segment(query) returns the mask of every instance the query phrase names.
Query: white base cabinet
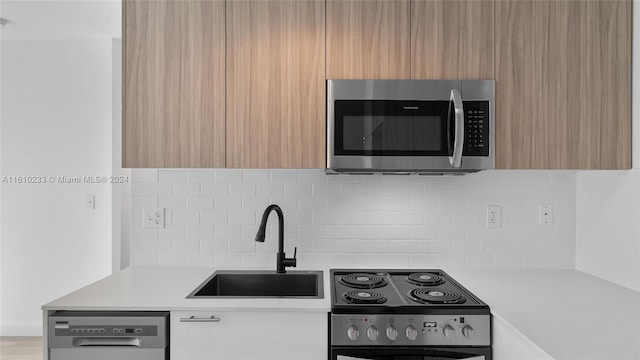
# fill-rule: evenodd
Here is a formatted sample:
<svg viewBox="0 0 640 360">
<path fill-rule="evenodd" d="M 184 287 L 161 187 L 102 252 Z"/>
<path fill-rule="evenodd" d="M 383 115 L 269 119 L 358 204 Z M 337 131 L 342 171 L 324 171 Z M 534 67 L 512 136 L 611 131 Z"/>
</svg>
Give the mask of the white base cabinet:
<svg viewBox="0 0 640 360">
<path fill-rule="evenodd" d="M 275 359 L 307 360 L 327 360 L 328 314 L 320 312 L 246 310 L 238 311 L 172 311 L 170 334 L 171 360 L 257 360 Z"/>
</svg>

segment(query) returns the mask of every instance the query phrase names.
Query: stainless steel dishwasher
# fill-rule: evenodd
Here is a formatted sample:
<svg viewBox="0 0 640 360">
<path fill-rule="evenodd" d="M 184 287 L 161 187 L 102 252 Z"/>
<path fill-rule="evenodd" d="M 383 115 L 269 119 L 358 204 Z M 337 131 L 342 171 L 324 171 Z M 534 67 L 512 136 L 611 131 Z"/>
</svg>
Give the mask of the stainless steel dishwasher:
<svg viewBox="0 0 640 360">
<path fill-rule="evenodd" d="M 57 311 L 48 318 L 48 350 L 49 360 L 164 360 L 169 359 L 169 312 L 124 312 L 102 311 L 98 312 L 78 311 Z"/>
</svg>

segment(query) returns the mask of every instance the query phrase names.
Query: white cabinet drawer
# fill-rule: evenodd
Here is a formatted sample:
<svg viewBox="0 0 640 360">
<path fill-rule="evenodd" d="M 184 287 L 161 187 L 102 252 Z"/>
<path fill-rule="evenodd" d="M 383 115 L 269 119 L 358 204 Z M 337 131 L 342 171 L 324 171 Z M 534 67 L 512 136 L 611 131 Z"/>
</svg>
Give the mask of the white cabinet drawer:
<svg viewBox="0 0 640 360">
<path fill-rule="evenodd" d="M 171 325 L 170 332 L 172 360 L 202 360 L 206 359 L 225 360 L 262 360 L 266 359 L 325 360 L 327 356 L 327 321 L 327 314 L 320 312 L 254 311 L 175 311 L 171 312 Z"/>
</svg>

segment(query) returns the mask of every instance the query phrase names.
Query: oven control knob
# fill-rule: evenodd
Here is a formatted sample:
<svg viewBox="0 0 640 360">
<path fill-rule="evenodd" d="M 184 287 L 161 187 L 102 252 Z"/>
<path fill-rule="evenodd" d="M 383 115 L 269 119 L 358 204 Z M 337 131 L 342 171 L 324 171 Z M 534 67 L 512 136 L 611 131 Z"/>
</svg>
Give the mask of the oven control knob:
<svg viewBox="0 0 640 360">
<path fill-rule="evenodd" d="M 455 338 L 455 329 L 448 325 L 443 328 L 443 332 L 446 338 L 452 339 Z"/>
<path fill-rule="evenodd" d="M 367 335 L 370 340 L 374 341 L 377 339 L 378 335 L 378 329 L 374 326 L 372 325 L 368 327 L 367 331 Z"/>
<path fill-rule="evenodd" d="M 473 339 L 475 334 L 474 331 L 474 330 L 471 326 L 467 325 L 462 330 L 463 335 L 468 339 Z"/>
<path fill-rule="evenodd" d="M 412 341 L 415 341 L 417 337 L 418 332 L 417 331 L 413 326 L 409 325 L 406 329 L 405 332 L 408 339 Z"/>
<path fill-rule="evenodd" d="M 350 340 L 355 341 L 357 340 L 359 336 L 359 332 L 358 328 L 354 325 L 353 325 L 349 327 L 347 331 L 347 334 Z"/>
<path fill-rule="evenodd" d="M 394 326 L 393 325 L 389 325 L 386 330 L 386 334 L 389 339 L 393 341 L 396 340 L 398 333 L 398 332 Z"/>
</svg>

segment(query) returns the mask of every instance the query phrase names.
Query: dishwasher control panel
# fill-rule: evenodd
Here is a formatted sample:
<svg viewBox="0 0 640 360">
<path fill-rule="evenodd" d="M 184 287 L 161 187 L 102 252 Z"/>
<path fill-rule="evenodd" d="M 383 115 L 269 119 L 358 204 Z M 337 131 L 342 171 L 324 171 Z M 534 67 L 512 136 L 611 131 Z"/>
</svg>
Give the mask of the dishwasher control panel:
<svg viewBox="0 0 640 360">
<path fill-rule="evenodd" d="M 110 347 L 143 349 L 148 348 L 165 349 L 168 345 L 169 323 L 169 312 L 149 311 L 55 311 L 47 317 L 47 328 L 48 346 L 51 351 L 60 352 L 64 349 Z"/>
<path fill-rule="evenodd" d="M 55 332 L 55 336 L 156 336 L 158 333 L 158 326 L 138 325 L 107 325 L 107 326 L 98 324 L 88 325 L 69 325 L 69 323 L 60 321 L 54 323 Z"/>
</svg>

